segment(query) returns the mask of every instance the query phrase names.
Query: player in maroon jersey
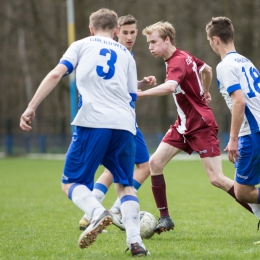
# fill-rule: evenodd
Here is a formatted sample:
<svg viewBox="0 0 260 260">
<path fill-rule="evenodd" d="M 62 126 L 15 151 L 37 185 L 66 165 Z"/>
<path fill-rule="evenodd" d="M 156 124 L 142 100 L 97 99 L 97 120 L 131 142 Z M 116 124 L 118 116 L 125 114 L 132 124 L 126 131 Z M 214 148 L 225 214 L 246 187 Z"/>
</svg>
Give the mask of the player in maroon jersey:
<svg viewBox="0 0 260 260">
<path fill-rule="evenodd" d="M 155 231 L 159 234 L 163 231 L 168 231 L 174 228 L 174 224 L 169 214 L 166 193 L 166 186 L 163 173 L 164 166 L 176 155 L 181 151 L 191 154 L 194 151 L 198 153 L 202 161 L 203 165 L 212 185 L 222 189 L 227 192 L 236 199 L 234 192 L 234 181 L 223 175 L 219 144 L 217 137 L 218 127 L 212 111 L 208 104 L 211 100 L 209 89 L 212 78 L 212 70 L 210 66 L 190 54 L 175 47 L 175 29 L 169 22 L 159 22 L 145 28 L 142 33 L 146 36 L 149 44 L 149 49 L 155 57 L 161 57 L 165 60 L 166 66 L 166 78 L 164 83 L 158 86 L 142 92 L 138 92 L 138 97 L 151 96 L 160 96 L 172 93 L 177 107 L 178 117 L 175 123 L 169 129 L 156 151 L 150 159 L 152 189 L 155 201 L 160 213 L 160 218 Z M 248 210 L 253 212 L 248 204 L 237 201 Z"/>
</svg>

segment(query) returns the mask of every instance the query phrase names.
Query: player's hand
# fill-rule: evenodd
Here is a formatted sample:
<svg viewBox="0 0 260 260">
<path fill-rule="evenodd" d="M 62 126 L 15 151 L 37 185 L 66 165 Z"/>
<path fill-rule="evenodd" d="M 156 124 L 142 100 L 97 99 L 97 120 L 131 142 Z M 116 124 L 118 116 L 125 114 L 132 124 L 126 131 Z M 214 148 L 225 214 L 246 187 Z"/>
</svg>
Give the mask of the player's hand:
<svg viewBox="0 0 260 260">
<path fill-rule="evenodd" d="M 20 119 L 20 126 L 22 130 L 29 131 L 33 128 L 30 126 L 35 116 L 35 110 L 33 108 L 29 107 L 28 107 L 22 115 Z"/>
<path fill-rule="evenodd" d="M 211 102 L 211 96 L 209 92 L 205 93 L 204 94 L 205 101 L 207 105 Z"/>
<path fill-rule="evenodd" d="M 240 154 L 238 152 L 238 141 L 233 140 L 229 140 L 229 142 L 227 146 L 224 150 L 224 151 L 228 152 L 228 157 L 230 161 L 230 162 L 235 163 L 233 162 L 238 161 L 238 159 L 240 156 Z"/>
<path fill-rule="evenodd" d="M 149 77 L 144 77 L 142 81 L 141 82 L 142 85 L 145 86 L 156 86 L 157 82 L 155 76 L 147 76 Z"/>
</svg>

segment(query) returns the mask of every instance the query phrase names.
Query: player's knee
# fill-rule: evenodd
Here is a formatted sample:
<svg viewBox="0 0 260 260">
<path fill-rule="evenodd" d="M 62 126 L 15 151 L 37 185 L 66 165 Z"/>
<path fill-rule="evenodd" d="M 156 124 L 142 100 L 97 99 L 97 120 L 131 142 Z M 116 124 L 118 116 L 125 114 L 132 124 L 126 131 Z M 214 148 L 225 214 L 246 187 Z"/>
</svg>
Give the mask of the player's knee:
<svg viewBox="0 0 260 260">
<path fill-rule="evenodd" d="M 221 188 L 222 188 L 222 186 L 221 182 L 218 178 L 214 178 L 214 177 L 210 179 L 211 186 L 212 185 L 216 187 Z"/>
<path fill-rule="evenodd" d="M 158 161 L 157 159 L 152 156 L 149 161 L 151 171 L 154 172 L 158 172 L 163 170 L 162 167 Z"/>
<path fill-rule="evenodd" d="M 71 185 L 66 184 L 62 183 L 61 186 L 62 191 L 64 192 L 67 197 L 68 195 L 69 189 Z"/>
</svg>

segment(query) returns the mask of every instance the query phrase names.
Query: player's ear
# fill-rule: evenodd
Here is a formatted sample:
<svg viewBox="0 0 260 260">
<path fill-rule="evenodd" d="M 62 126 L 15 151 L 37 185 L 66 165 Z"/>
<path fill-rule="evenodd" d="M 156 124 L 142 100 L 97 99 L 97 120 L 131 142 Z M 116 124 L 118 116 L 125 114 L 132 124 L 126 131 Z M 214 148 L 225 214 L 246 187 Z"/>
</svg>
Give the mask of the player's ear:
<svg viewBox="0 0 260 260">
<path fill-rule="evenodd" d="M 215 36 L 213 36 L 212 39 L 215 45 L 218 45 L 219 43 L 219 38 Z"/>
<path fill-rule="evenodd" d="M 90 34 L 91 36 L 95 35 L 94 28 L 91 26 L 89 26 Z"/>
<path fill-rule="evenodd" d="M 138 29 L 136 29 L 136 34 L 138 34 Z"/>
<path fill-rule="evenodd" d="M 170 37 L 168 36 L 166 36 L 165 41 L 170 42 Z"/>
<path fill-rule="evenodd" d="M 120 27 L 118 25 L 114 30 L 114 36 L 117 36 L 119 33 Z"/>
</svg>

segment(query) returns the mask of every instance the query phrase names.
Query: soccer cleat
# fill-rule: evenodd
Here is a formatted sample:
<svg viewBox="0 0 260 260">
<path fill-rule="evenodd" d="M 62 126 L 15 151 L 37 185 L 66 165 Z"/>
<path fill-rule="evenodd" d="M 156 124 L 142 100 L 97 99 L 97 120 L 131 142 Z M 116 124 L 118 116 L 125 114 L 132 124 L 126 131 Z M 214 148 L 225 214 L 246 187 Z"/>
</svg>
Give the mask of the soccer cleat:
<svg viewBox="0 0 260 260">
<path fill-rule="evenodd" d="M 137 243 L 133 243 L 130 245 L 131 255 L 134 257 L 139 257 L 146 256 L 150 254 L 146 249 L 143 243 L 140 246 L 140 244 L 136 242 Z"/>
<path fill-rule="evenodd" d="M 101 215 L 93 219 L 86 229 L 82 233 L 80 236 L 78 241 L 79 247 L 83 249 L 88 247 L 89 246 L 94 243 L 99 233 L 101 233 L 103 229 L 105 229 L 108 225 L 112 224 L 112 218 L 113 218 L 110 212 L 106 210 L 101 214 Z"/>
<path fill-rule="evenodd" d="M 90 223 L 87 219 L 83 217 L 79 222 L 79 229 L 84 231 L 88 226 Z"/>
<path fill-rule="evenodd" d="M 113 218 L 113 222 L 112 223 L 120 229 L 120 230 L 125 231 L 125 229 L 124 225 L 122 221 L 122 217 L 121 212 L 115 213 L 113 213 L 110 209 L 109 213 L 110 212 Z"/>
<path fill-rule="evenodd" d="M 154 228 L 155 233 L 160 234 L 162 232 L 164 232 L 169 231 L 174 229 L 174 223 L 170 217 L 168 216 L 162 216 L 160 219 L 159 217 L 158 224 L 155 229 Z"/>
</svg>

